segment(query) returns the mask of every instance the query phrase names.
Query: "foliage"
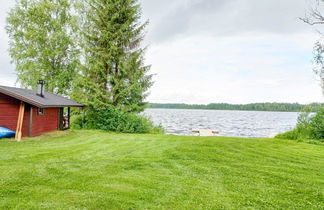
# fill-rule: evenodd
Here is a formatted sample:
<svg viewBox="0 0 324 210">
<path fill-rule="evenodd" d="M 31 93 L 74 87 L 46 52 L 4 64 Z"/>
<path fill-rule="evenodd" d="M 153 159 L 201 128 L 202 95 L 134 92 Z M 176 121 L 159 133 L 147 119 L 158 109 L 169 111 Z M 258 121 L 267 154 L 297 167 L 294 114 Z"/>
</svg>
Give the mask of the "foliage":
<svg viewBox="0 0 324 210">
<path fill-rule="evenodd" d="M 237 110 L 258 111 L 284 111 L 299 112 L 301 111 L 307 106 L 311 107 L 311 111 L 317 111 L 322 108 L 324 107 L 324 104 L 312 103 L 314 104 L 307 105 L 303 105 L 295 103 L 262 103 L 244 104 L 246 105 L 238 104 L 233 104 L 221 103 L 217 104 L 215 103 L 206 105 L 182 104 L 160 104 L 153 103 L 149 104 L 150 109 L 151 108 L 163 108 L 184 109 L 200 109 L 221 110 Z"/>
<path fill-rule="evenodd" d="M 76 71 L 79 61 L 78 52 L 75 41 L 75 18 L 71 13 L 71 7 L 70 0 L 17 0 L 16 6 L 11 10 L 7 19 L 7 24 L 6 29 L 10 39 L 10 47 L 9 52 L 13 62 L 16 66 L 16 70 L 18 75 L 18 81 L 25 87 L 36 87 L 37 81 L 41 79 L 46 81 L 46 90 L 61 94 L 67 94 L 71 88 L 73 79 L 75 77 Z"/>
<path fill-rule="evenodd" d="M 80 115 L 76 115 L 73 120 L 74 128 L 95 129 L 99 129 L 107 131 L 129 133 L 156 133 L 156 132 L 160 133 L 164 132 L 159 127 L 155 127 L 149 119 L 143 116 L 134 113 L 130 113 L 116 109 L 114 106 L 111 105 L 106 108 L 98 110 L 99 109 L 88 109 L 84 117 Z"/>
<path fill-rule="evenodd" d="M 35 87 L 38 80 L 42 79 L 46 81 L 46 90 L 53 92 L 66 95 L 87 105 L 87 111 L 84 119 L 76 117 L 74 121 L 75 126 L 80 128 L 84 120 L 86 128 L 100 129 L 119 132 L 142 133 L 149 132 L 156 129 L 148 119 L 131 113 L 137 113 L 144 110 L 147 105 L 143 102 L 152 83 L 152 75 L 147 74 L 151 66 L 144 66 L 144 50 L 141 45 L 147 23 L 141 24 L 141 14 L 138 0 L 91 0 L 87 1 L 57 0 L 18 0 L 15 8 L 11 10 L 7 19 L 7 29 L 10 39 L 10 54 L 14 63 L 21 83 L 26 87 Z"/>
<path fill-rule="evenodd" d="M 323 92 L 324 95 L 324 58 L 324 45 L 319 41 L 318 40 L 315 44 L 314 49 L 314 71 L 319 77 Z"/>
<path fill-rule="evenodd" d="M 312 139 L 317 140 L 324 141 L 324 109 L 321 110 L 320 110 L 315 114 L 311 113 L 307 111 L 303 113 L 299 116 L 298 121 L 296 128 L 291 131 L 281 134 L 276 136 L 276 138 L 286 139 L 297 140 L 303 140 Z"/>
<path fill-rule="evenodd" d="M 310 125 L 310 137 L 313 139 L 323 140 L 324 142 L 324 109 L 323 109 L 319 111 L 318 111 L 316 115 L 315 116 L 311 118 Z"/>
<path fill-rule="evenodd" d="M 74 129 L 82 129 L 83 125 L 84 117 L 82 113 L 77 113 L 79 114 L 75 114 L 71 115 L 71 120 L 70 118 L 71 124 L 71 128 Z"/>
<path fill-rule="evenodd" d="M 143 24 L 140 23 L 141 15 L 139 6 L 136 0 L 90 0 L 85 2 L 81 1 L 78 7 L 79 16 L 82 17 L 80 22 L 82 34 L 82 48 L 84 52 L 84 59 L 83 68 L 81 76 L 78 80 L 78 85 L 76 89 L 75 96 L 80 96 L 79 99 L 92 108 L 99 109 L 103 108 L 110 104 L 122 110 L 129 112 L 141 112 L 145 107 L 144 99 L 146 98 L 148 89 L 152 84 L 151 80 L 152 76 L 147 74 L 151 66 L 144 66 L 144 50 L 140 45 L 143 38 L 143 32 L 147 22 Z"/>
</svg>

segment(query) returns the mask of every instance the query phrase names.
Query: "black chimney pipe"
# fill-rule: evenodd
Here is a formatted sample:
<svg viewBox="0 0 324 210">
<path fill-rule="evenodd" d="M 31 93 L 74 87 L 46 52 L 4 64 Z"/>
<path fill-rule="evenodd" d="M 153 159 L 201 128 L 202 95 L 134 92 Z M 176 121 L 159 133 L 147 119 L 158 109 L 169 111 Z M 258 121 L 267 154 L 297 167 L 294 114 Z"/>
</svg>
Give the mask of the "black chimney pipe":
<svg viewBox="0 0 324 210">
<path fill-rule="evenodd" d="M 37 84 L 37 95 L 43 97 L 44 97 L 44 89 L 45 81 L 43 80 L 39 80 Z"/>
</svg>

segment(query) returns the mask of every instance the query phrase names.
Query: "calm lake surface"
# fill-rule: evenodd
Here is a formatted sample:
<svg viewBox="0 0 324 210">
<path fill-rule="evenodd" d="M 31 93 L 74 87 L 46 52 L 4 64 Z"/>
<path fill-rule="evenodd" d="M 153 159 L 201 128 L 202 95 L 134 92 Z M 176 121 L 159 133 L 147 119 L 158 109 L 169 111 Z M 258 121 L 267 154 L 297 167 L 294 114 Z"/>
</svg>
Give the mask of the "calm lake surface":
<svg viewBox="0 0 324 210">
<path fill-rule="evenodd" d="M 245 137 L 272 137 L 277 134 L 285 132 L 295 127 L 299 113 L 293 112 L 267 112 L 245 111 L 230 111 L 208 110 L 194 110 L 172 109 L 145 109 L 144 115 L 149 116 L 155 125 L 161 125 L 164 127 L 167 134 L 184 135 L 196 135 L 192 133 L 192 129 L 214 129 L 220 131 L 220 136 Z"/>
</svg>

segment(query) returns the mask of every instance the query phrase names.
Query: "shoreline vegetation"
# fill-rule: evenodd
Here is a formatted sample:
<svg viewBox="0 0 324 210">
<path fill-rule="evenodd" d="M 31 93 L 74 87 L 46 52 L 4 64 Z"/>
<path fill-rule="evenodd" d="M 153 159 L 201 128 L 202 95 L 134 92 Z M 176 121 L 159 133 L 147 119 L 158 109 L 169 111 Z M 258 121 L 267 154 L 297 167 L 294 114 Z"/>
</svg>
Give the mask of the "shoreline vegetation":
<svg viewBox="0 0 324 210">
<path fill-rule="evenodd" d="M 240 104 L 217 103 L 206 104 L 208 105 L 200 104 L 195 104 L 173 103 L 149 103 L 147 108 L 151 108 L 153 109 L 157 108 L 168 109 L 189 109 L 212 110 L 226 110 L 249 111 L 266 111 L 289 112 L 301 112 L 307 109 L 312 112 L 316 112 L 319 110 L 324 108 L 324 103 L 312 103 L 307 105 L 296 103 L 262 103 Z"/>
<path fill-rule="evenodd" d="M 296 126 L 293 130 L 280 134 L 275 137 L 276 138 L 295 140 L 301 141 L 310 140 L 317 140 L 323 142 L 324 142 L 324 109 L 318 110 L 315 114 L 308 111 L 306 111 L 299 115 Z"/>
</svg>

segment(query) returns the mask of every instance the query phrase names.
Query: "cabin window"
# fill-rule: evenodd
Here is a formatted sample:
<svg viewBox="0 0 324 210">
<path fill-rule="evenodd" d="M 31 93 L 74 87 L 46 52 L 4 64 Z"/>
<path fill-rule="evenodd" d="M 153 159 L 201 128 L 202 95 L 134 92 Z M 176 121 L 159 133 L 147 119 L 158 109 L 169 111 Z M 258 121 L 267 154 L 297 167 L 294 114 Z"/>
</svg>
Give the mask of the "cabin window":
<svg viewBox="0 0 324 210">
<path fill-rule="evenodd" d="M 40 115 L 44 115 L 44 108 L 38 108 L 38 114 Z"/>
</svg>

